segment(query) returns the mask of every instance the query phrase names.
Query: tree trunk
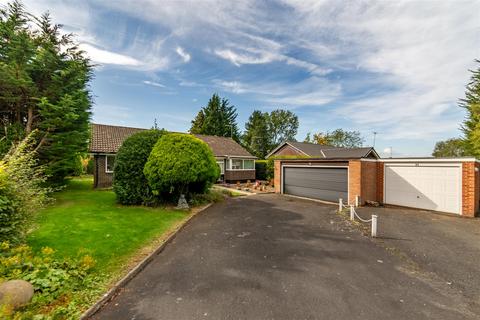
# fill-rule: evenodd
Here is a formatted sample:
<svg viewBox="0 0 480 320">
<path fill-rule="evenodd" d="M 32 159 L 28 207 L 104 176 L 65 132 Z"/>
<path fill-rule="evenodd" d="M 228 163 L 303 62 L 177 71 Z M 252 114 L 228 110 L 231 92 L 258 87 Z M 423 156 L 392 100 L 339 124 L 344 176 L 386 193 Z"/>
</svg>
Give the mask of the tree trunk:
<svg viewBox="0 0 480 320">
<path fill-rule="evenodd" d="M 27 136 L 32 130 L 33 116 L 33 107 L 29 106 L 31 107 L 28 107 L 27 119 L 26 128 L 26 132 Z"/>
</svg>

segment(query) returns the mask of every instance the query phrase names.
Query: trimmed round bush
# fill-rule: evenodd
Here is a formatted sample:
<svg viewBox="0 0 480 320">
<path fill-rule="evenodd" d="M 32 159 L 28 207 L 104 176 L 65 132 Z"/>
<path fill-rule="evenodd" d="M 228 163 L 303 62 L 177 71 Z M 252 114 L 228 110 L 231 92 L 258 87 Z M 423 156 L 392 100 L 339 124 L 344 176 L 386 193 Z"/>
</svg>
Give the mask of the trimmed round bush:
<svg viewBox="0 0 480 320">
<path fill-rule="evenodd" d="M 124 141 L 117 154 L 114 167 L 113 188 L 119 203 L 127 205 L 146 204 L 150 204 L 153 198 L 153 195 L 143 172 L 144 167 L 153 148 L 156 143 L 165 132 L 161 130 L 147 130 L 133 134 Z"/>
<path fill-rule="evenodd" d="M 220 169 L 210 148 L 205 142 L 191 135 L 185 134 L 175 134 L 173 133 L 162 136 L 155 145 L 150 155 L 143 171 L 148 181 L 150 187 L 156 195 L 164 200 L 170 200 L 177 197 L 181 194 L 186 194 L 188 195 L 205 192 L 219 177 L 220 173 Z"/>
</svg>

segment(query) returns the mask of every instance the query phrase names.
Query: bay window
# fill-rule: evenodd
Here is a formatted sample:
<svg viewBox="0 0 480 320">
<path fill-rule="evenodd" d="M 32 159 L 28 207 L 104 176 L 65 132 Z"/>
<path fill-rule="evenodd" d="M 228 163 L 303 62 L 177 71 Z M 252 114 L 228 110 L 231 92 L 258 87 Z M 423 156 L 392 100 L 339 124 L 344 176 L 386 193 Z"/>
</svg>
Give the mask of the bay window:
<svg viewBox="0 0 480 320">
<path fill-rule="evenodd" d="M 230 162 L 230 169 L 233 170 L 254 170 L 255 168 L 255 164 L 254 160 L 250 159 L 231 159 Z"/>
<path fill-rule="evenodd" d="M 232 170 L 239 170 L 243 169 L 243 161 L 240 159 L 233 159 L 231 160 L 232 166 Z"/>
<path fill-rule="evenodd" d="M 255 169 L 255 167 L 254 160 L 243 160 L 243 169 L 247 170 L 251 170 Z"/>
</svg>

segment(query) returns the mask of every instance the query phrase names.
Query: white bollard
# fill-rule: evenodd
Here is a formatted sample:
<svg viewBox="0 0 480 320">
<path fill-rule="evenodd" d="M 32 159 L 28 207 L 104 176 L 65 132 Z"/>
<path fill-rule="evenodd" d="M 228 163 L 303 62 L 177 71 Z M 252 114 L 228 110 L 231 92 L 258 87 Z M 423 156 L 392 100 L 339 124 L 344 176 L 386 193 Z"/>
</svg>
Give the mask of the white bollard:
<svg viewBox="0 0 480 320">
<path fill-rule="evenodd" d="M 355 198 L 355 207 L 358 207 L 359 205 L 359 198 L 358 194 Z"/>
<path fill-rule="evenodd" d="M 350 205 L 350 220 L 354 221 L 354 206 L 352 205 Z"/>
<path fill-rule="evenodd" d="M 372 215 L 372 220 L 371 224 L 372 222 L 371 229 L 371 235 L 372 237 L 376 237 L 377 235 L 377 215 Z"/>
<path fill-rule="evenodd" d="M 339 211 L 340 213 L 343 209 L 343 199 L 341 198 L 339 198 Z"/>
</svg>

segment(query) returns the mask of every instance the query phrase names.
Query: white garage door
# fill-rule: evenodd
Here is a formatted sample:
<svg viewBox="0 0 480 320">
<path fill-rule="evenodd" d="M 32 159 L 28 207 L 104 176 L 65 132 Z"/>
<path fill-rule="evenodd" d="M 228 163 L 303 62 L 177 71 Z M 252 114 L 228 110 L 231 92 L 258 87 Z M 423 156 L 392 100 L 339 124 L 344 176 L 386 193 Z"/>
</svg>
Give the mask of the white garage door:
<svg viewBox="0 0 480 320">
<path fill-rule="evenodd" d="M 460 165 L 453 164 L 450 166 L 441 165 L 437 166 L 429 164 L 420 165 L 410 164 L 385 164 L 385 203 L 390 204 L 452 213 L 461 214 L 461 169 Z"/>
</svg>

